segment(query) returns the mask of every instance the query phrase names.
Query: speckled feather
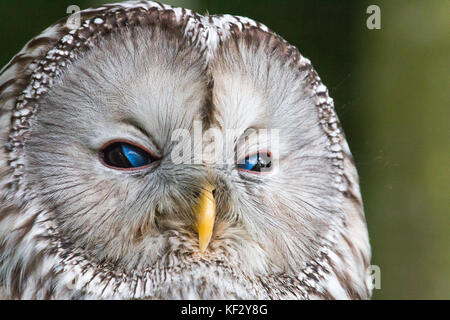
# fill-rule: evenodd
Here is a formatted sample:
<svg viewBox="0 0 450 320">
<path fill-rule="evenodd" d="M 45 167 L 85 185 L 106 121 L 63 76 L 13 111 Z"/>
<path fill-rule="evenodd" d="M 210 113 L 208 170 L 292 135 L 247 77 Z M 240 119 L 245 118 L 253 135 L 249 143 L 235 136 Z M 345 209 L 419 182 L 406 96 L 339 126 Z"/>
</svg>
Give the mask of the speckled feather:
<svg viewBox="0 0 450 320">
<path fill-rule="evenodd" d="M 328 91 L 308 60 L 294 47 L 263 25 L 250 19 L 228 15 L 214 16 L 203 16 L 189 10 L 146 1 L 113 4 L 81 12 L 82 23 L 78 29 L 70 30 L 66 25 L 66 18 L 60 21 L 29 42 L 0 73 L 0 130 L 5 135 L 0 138 L 5 150 L 0 156 L 0 253 L 1 257 L 0 280 L 5 298 L 76 298 L 249 298 L 266 299 L 369 298 L 371 294 L 369 271 L 370 252 L 356 169 Z M 342 210 L 336 210 L 339 217 L 328 233 L 324 235 L 321 248 L 313 259 L 305 263 L 295 276 L 279 274 L 267 275 L 250 274 L 241 270 L 237 252 L 225 241 L 205 256 L 199 256 L 188 234 L 172 231 L 171 253 L 161 257 L 153 267 L 133 272 L 119 269 L 112 265 L 100 265 L 93 261 L 83 249 L 72 247 L 61 234 L 50 212 L 52 208 L 40 207 L 38 196 L 22 180 L 24 165 L 23 152 L 32 119 L 39 111 L 39 102 L 69 65 L 85 52 L 89 51 L 97 40 L 120 29 L 148 25 L 162 25 L 180 30 L 189 43 L 205 56 L 205 70 L 216 56 L 217 49 L 230 38 L 242 34 L 259 39 L 282 52 L 288 64 L 295 66 L 304 77 L 304 83 L 317 108 L 318 121 L 329 142 L 327 147 L 329 160 L 333 164 L 334 186 L 342 196 L 337 201 Z M 220 266 L 215 274 L 210 272 L 211 265 Z M 177 282 L 191 284 L 187 286 L 173 286 Z M 179 279 L 181 273 L 184 279 Z"/>
</svg>

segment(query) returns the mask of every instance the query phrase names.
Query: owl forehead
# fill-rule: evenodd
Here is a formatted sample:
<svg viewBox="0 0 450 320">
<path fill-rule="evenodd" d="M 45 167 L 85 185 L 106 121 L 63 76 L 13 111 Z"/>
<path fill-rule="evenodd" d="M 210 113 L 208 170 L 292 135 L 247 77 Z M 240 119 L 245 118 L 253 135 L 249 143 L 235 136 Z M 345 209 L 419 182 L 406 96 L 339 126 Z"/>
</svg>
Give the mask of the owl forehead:
<svg viewBox="0 0 450 320">
<path fill-rule="evenodd" d="M 109 123 L 110 127 L 118 129 L 115 125 L 124 122 L 132 123 L 148 132 L 160 147 L 164 148 L 171 139 L 171 134 L 178 129 L 192 129 L 194 121 L 202 122 L 202 129 L 217 128 L 224 134 L 228 134 L 242 132 L 249 128 L 267 128 L 273 115 L 269 109 L 276 109 L 281 104 L 288 102 L 289 98 L 280 93 L 293 92 L 297 95 L 302 95 L 301 90 L 286 90 L 295 86 L 295 68 L 284 66 L 284 61 L 277 55 L 270 55 L 265 46 L 258 45 L 257 39 L 238 37 L 222 43 L 223 50 L 218 50 L 209 58 L 201 50 L 172 30 L 163 30 L 157 26 L 149 28 L 138 27 L 118 31 L 101 39 L 93 48 L 81 56 L 65 69 L 62 75 L 42 98 L 40 102 L 40 113 L 65 113 L 69 107 L 74 109 L 68 112 L 76 117 L 74 126 L 81 125 L 83 131 L 90 130 L 99 123 Z M 97 119 L 94 124 L 90 119 Z"/>
</svg>

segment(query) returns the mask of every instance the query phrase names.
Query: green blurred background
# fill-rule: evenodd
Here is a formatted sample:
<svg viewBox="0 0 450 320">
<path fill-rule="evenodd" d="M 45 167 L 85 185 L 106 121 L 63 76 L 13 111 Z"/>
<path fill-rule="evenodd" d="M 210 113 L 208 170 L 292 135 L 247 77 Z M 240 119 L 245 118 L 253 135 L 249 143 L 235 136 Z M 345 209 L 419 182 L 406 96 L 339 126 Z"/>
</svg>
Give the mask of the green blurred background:
<svg viewBox="0 0 450 320">
<path fill-rule="evenodd" d="M 373 253 L 372 263 L 381 267 L 381 289 L 374 291 L 374 299 L 450 299 L 450 76 L 450 0 L 385 1 L 295 0 L 278 1 L 258 0 L 247 1 L 229 0 L 168 0 L 164 3 L 190 8 L 202 13 L 218 14 L 225 13 L 250 17 L 265 24 L 298 48 L 302 54 L 310 59 L 333 97 L 359 171 L 363 198 Z M 0 65 L 5 65 L 29 39 L 66 14 L 66 7 L 75 4 L 83 9 L 107 2 L 95 0 L 1 0 L 0 5 L 0 24 L 1 36 Z M 381 30 L 369 30 L 366 26 L 366 9 L 371 3 L 381 7 Z"/>
</svg>

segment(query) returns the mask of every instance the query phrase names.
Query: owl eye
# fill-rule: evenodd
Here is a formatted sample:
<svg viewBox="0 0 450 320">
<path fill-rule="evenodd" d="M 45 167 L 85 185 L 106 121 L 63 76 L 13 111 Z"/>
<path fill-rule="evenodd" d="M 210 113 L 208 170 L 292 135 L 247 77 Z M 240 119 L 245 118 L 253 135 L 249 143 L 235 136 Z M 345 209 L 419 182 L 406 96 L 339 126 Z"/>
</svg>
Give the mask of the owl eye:
<svg viewBox="0 0 450 320">
<path fill-rule="evenodd" d="M 271 153 L 267 151 L 268 152 L 259 152 L 255 154 L 251 155 L 245 157 L 244 161 L 238 161 L 237 167 L 241 170 L 253 172 L 267 172 L 271 170 L 272 169 L 271 154 Z"/>
<path fill-rule="evenodd" d="M 158 160 L 148 152 L 141 148 L 132 144 L 124 142 L 115 142 L 108 145 L 100 151 L 100 157 L 103 162 L 108 166 L 113 168 L 122 169 L 128 169 L 141 168 L 150 164 Z"/>
</svg>

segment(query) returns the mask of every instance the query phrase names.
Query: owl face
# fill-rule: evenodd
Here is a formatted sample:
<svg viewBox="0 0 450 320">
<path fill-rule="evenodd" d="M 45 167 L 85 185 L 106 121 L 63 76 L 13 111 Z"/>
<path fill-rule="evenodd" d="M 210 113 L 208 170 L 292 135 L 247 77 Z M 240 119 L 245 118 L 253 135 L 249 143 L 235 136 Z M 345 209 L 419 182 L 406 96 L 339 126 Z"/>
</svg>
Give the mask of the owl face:
<svg viewBox="0 0 450 320">
<path fill-rule="evenodd" d="M 62 58 L 56 59 L 57 70 L 42 95 L 35 99 L 29 118 L 25 116 L 26 131 L 19 134 L 14 125 L 9 135 L 9 163 L 19 162 L 3 177 L 4 202 L 9 201 L 22 218 L 0 211 L 5 217 L 0 233 L 10 248 L 16 248 L 17 254 L 2 252 L 14 263 L 25 266 L 24 257 L 34 257 L 40 267 L 29 273 L 29 284 L 9 293 L 20 297 L 151 298 L 299 298 L 347 295 L 353 291 L 366 298 L 367 239 L 362 213 L 351 215 L 345 192 L 350 193 L 342 180 L 345 162 L 342 149 L 347 148 L 325 89 L 307 60 L 280 38 L 257 23 L 226 17 L 200 17 L 165 6 L 148 3 L 145 8 L 141 5 L 90 12 L 92 18 L 58 45 L 72 44 L 73 54 L 60 51 L 71 58 L 61 66 Z M 10 226 L 22 224 L 28 220 L 29 232 L 23 235 L 5 234 Z M 342 266 L 354 268 L 354 274 L 338 276 L 334 269 Z M 36 284 L 32 279 L 48 275 L 54 282 Z M 355 228 L 355 240 L 347 233 L 346 224 Z M 84 38 L 89 41 L 85 48 L 74 45 Z M 0 269 L 5 274 L 10 266 L 5 262 Z M 83 34 L 87 28 L 96 37 Z M 122 22 L 116 17 L 120 14 L 127 18 Z M 4 276 L 3 283 L 15 280 Z M 118 21 L 111 27 L 112 16 Z M 342 256 L 352 254 L 346 261 Z"/>
</svg>

